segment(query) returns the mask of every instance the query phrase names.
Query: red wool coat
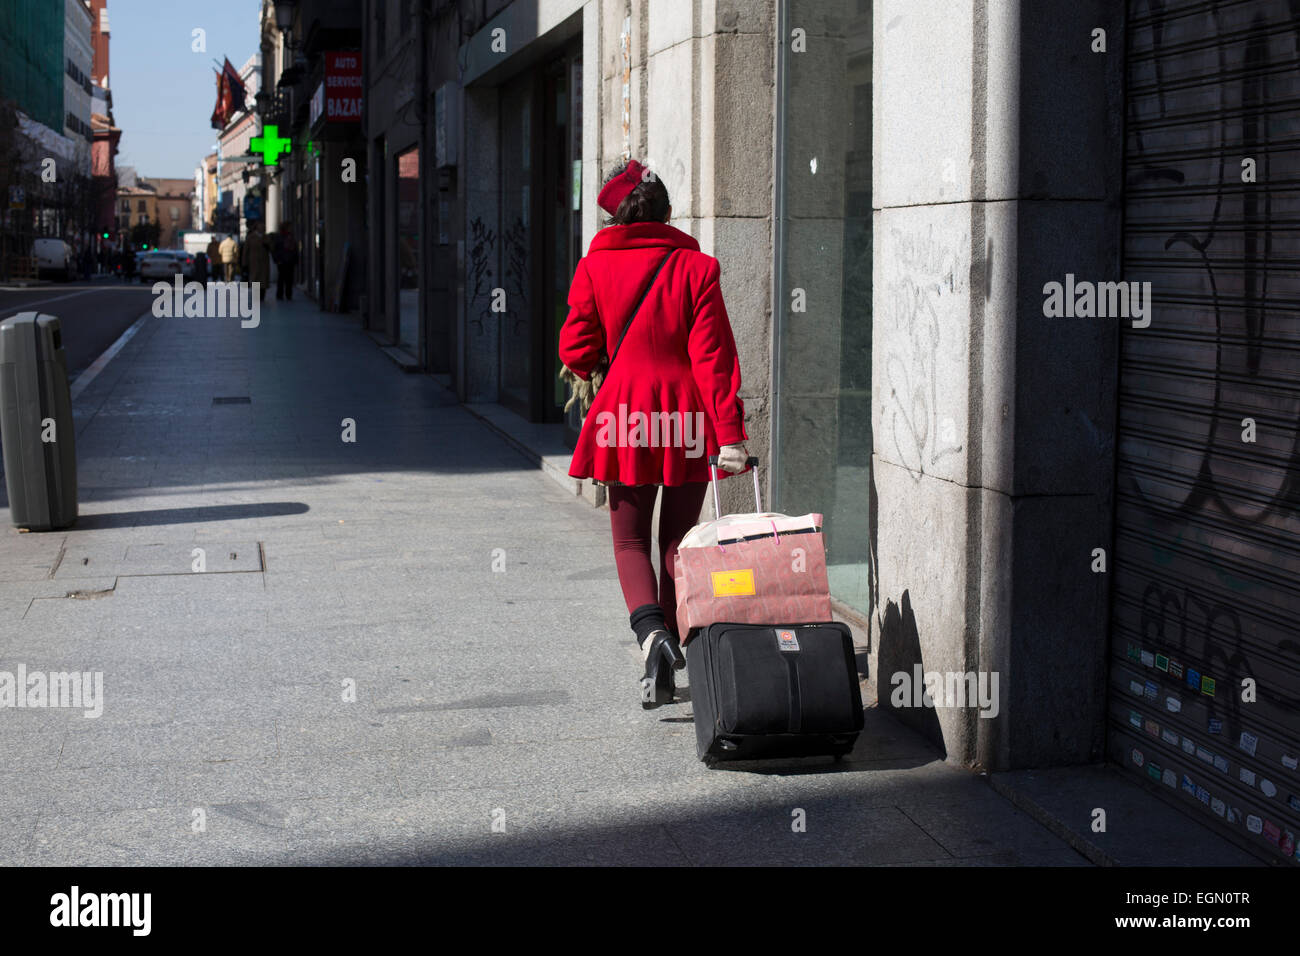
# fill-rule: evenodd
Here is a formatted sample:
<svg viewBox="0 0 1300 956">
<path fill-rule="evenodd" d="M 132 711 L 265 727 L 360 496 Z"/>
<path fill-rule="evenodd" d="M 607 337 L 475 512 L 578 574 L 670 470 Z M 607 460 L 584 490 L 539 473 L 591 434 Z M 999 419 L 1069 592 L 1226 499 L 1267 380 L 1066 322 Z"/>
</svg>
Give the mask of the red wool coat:
<svg viewBox="0 0 1300 956">
<path fill-rule="evenodd" d="M 585 381 L 603 353 L 613 349 L 649 277 L 665 253 L 676 250 L 659 273 L 590 408 L 572 456 L 570 476 L 626 485 L 675 484 L 709 480 L 708 458 L 723 445 L 746 441 L 739 361 L 719 283 L 720 267 L 716 259 L 700 252 L 696 239 L 665 223 L 644 223 L 601 228 L 578 265 L 568 295 L 569 312 L 559 337 L 559 359 Z"/>
</svg>

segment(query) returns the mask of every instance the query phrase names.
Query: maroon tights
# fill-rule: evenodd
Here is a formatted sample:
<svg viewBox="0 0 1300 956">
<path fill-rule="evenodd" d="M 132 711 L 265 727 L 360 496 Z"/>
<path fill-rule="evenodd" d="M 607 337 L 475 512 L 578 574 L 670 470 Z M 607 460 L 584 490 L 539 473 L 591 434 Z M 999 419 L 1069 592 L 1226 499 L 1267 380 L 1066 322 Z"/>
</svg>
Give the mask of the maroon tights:
<svg viewBox="0 0 1300 956">
<path fill-rule="evenodd" d="M 676 597 L 673 577 L 678 547 L 682 538 L 698 520 L 708 482 L 694 482 L 679 486 L 664 486 L 660 510 L 658 535 L 660 574 L 657 586 L 651 555 L 652 515 L 659 486 L 608 486 L 608 493 L 614 553 L 619 578 L 629 613 L 647 605 L 659 604 L 669 629 L 676 633 Z"/>
</svg>

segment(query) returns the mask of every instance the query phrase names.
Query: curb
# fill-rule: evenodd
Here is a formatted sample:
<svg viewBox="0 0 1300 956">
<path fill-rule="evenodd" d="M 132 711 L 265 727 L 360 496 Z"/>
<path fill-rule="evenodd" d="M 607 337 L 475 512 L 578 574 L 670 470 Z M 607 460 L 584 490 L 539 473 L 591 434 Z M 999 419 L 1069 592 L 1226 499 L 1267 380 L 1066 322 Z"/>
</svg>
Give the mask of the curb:
<svg viewBox="0 0 1300 956">
<path fill-rule="evenodd" d="M 527 459 L 536 465 L 550 478 L 566 491 L 598 508 L 606 506 L 605 488 L 590 485 L 586 479 L 576 479 L 567 473 L 571 454 L 566 448 L 562 453 L 548 454 L 538 450 L 522 438 L 513 433 L 507 425 L 497 420 L 489 410 L 499 407 L 488 404 L 468 403 L 461 402 L 460 407 L 479 420 L 501 437 Z"/>
<path fill-rule="evenodd" d="M 979 774 L 992 789 L 1018 809 L 1025 813 L 1095 865 L 1106 867 L 1114 867 L 1124 865 L 1066 825 L 1042 806 L 1016 789 L 998 780 L 995 775 Z"/>
<path fill-rule="evenodd" d="M 70 398 L 74 402 L 79 396 L 107 366 L 152 316 L 152 311 L 146 311 L 137 318 L 133 324 L 129 327 L 77 377 L 70 387 Z"/>
</svg>

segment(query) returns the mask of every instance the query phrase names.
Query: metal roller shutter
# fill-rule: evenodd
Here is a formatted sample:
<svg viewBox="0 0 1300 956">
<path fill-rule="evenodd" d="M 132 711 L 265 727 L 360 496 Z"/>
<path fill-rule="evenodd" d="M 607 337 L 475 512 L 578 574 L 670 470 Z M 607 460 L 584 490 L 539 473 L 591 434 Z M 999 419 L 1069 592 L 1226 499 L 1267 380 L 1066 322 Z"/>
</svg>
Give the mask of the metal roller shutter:
<svg viewBox="0 0 1300 956">
<path fill-rule="evenodd" d="M 1149 328 L 1122 327 L 1108 751 L 1124 767 L 1261 852 L 1297 862 L 1296 836 L 1300 834 L 1300 409 L 1300 3 L 1295 0 L 1132 0 L 1128 3 L 1124 279 L 1150 282 L 1154 305 Z M 1257 685 L 1253 702 L 1242 683 L 1249 678 Z"/>
</svg>

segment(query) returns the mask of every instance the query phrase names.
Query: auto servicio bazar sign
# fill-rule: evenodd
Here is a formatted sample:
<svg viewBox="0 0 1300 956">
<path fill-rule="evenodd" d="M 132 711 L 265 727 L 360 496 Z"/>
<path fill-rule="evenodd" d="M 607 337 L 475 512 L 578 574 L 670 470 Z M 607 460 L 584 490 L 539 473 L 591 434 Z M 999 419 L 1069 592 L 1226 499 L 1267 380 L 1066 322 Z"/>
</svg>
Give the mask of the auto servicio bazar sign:
<svg viewBox="0 0 1300 956">
<path fill-rule="evenodd" d="M 327 122 L 360 122 L 362 106 L 362 81 L 361 52 L 326 52 L 325 57 L 325 111 Z"/>
</svg>

